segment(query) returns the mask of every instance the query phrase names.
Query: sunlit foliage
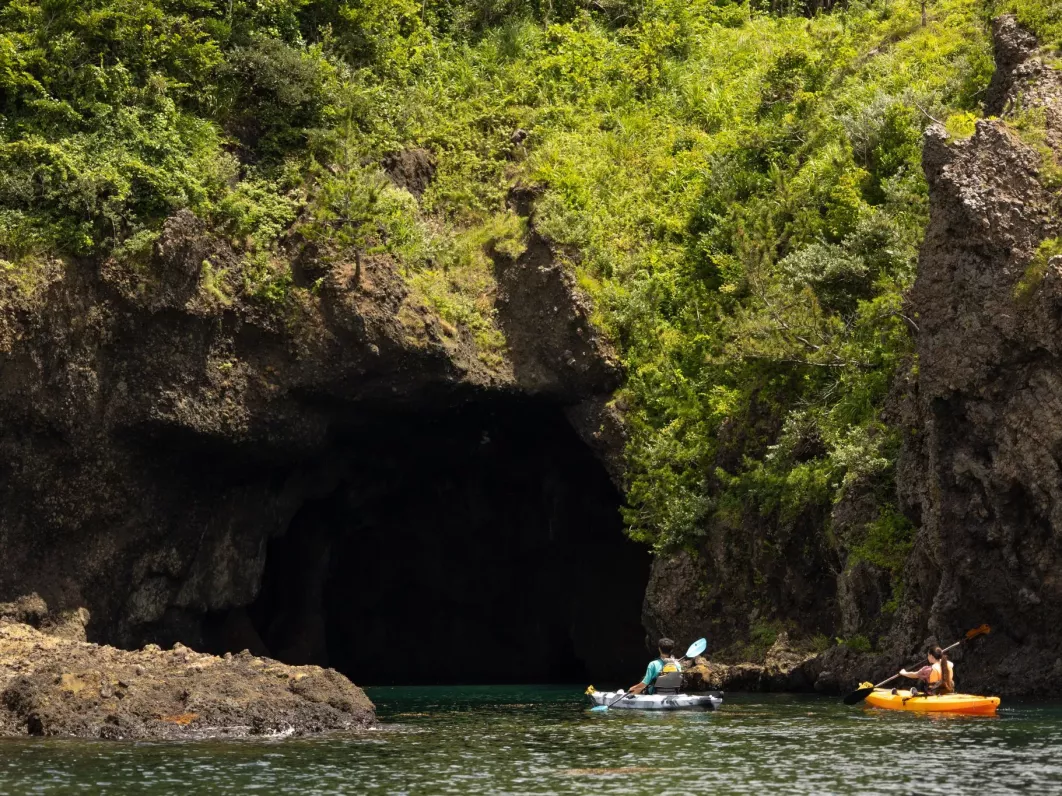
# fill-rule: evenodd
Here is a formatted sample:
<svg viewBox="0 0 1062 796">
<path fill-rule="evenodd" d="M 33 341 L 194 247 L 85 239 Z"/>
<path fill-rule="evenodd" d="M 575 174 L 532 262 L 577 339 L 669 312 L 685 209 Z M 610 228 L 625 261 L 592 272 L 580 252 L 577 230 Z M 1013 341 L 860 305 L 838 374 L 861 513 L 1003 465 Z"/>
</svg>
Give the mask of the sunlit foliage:
<svg viewBox="0 0 1062 796">
<path fill-rule="evenodd" d="M 629 374 L 620 396 L 629 424 L 627 518 L 632 536 L 661 548 L 692 544 L 715 522 L 737 527 L 751 513 L 783 525 L 812 507 L 828 507 L 856 485 L 881 495 L 881 528 L 865 557 L 892 562 L 885 545 L 904 551 L 909 540 L 888 504 L 899 433 L 881 413 L 897 372 L 911 365 L 911 319 L 903 306 L 927 217 L 926 188 L 920 165 L 920 134 L 931 118 L 973 120 L 992 67 L 985 23 L 993 10 L 972 0 L 932 0 L 925 9 L 913 0 L 838 3 L 814 1 L 736 3 L 695 0 L 21 0 L 0 0 L 0 262 L 13 269 L 42 257 L 121 257 L 148 247 L 168 215 L 188 207 L 246 255 L 248 291 L 280 304 L 295 285 L 282 274 L 259 278 L 281 239 L 296 230 L 334 259 L 384 255 L 444 318 L 494 352 L 501 344 L 491 313 L 488 251 L 503 245 L 518 251 L 525 228 L 506 211 L 505 198 L 514 184 L 537 184 L 536 229 L 559 244 L 596 308 L 595 320 L 618 345 Z M 385 181 L 378 165 L 386 153 L 413 146 L 433 151 L 436 179 L 418 199 Z M 1023 14 L 1053 31 L 1054 17 L 1033 0 L 1018 0 Z"/>
</svg>

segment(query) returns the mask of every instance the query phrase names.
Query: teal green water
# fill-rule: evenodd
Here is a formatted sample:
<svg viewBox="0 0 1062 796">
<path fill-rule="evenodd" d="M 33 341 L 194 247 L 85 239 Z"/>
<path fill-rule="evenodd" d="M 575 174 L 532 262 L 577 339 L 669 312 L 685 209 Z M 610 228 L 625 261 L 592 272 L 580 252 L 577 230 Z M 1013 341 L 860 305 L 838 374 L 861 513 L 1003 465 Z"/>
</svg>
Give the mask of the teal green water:
<svg viewBox="0 0 1062 796">
<path fill-rule="evenodd" d="M 67 793 L 149 794 L 240 793 L 299 794 L 611 794 L 714 793 L 744 794 L 1062 792 L 1062 704 L 1005 703 L 997 718 L 967 717 L 940 718 L 846 707 L 838 699 L 812 696 L 730 695 L 717 713 L 655 715 L 632 712 L 589 713 L 580 689 L 560 687 L 371 688 L 385 727 L 356 734 L 306 740 L 146 743 L 18 740 L 0 742 L 0 794 Z"/>
</svg>

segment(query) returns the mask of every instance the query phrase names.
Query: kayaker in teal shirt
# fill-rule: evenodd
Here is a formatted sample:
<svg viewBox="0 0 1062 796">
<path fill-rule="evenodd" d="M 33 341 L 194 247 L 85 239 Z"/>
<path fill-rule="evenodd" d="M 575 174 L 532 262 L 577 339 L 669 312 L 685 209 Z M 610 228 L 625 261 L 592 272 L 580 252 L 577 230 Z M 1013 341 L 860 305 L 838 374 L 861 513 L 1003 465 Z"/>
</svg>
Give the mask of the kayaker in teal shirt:
<svg viewBox="0 0 1062 796">
<path fill-rule="evenodd" d="M 654 693 L 654 687 L 657 680 L 662 673 L 666 671 L 681 672 L 681 665 L 672 656 L 674 641 L 666 637 L 660 639 L 658 643 L 659 657 L 649 663 L 644 679 L 630 688 L 627 693 L 632 695 L 646 692 L 650 694 Z"/>
</svg>

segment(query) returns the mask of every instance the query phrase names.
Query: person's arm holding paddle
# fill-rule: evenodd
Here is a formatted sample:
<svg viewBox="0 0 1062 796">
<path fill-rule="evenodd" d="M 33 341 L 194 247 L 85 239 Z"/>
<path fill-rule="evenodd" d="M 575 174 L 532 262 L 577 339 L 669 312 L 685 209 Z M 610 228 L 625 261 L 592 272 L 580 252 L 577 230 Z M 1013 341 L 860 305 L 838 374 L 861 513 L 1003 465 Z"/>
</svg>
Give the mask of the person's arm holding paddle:
<svg viewBox="0 0 1062 796">
<path fill-rule="evenodd" d="M 918 670 L 913 672 L 902 668 L 899 672 L 899 675 L 908 678 L 928 681 L 931 675 L 932 667 L 927 665 Z"/>
<path fill-rule="evenodd" d="M 630 687 L 627 692 L 629 694 L 639 694 L 644 692 L 653 684 L 663 668 L 663 661 L 659 658 L 649 663 L 645 676 L 642 681 Z"/>
<path fill-rule="evenodd" d="M 911 679 L 915 679 L 919 683 L 911 685 L 911 690 L 912 696 L 918 692 L 928 692 L 930 683 L 932 676 L 932 665 L 926 665 L 915 671 L 909 671 L 904 668 L 899 671 L 899 676 Z"/>
<path fill-rule="evenodd" d="M 612 701 L 604 705 L 596 705 L 591 711 L 607 711 L 611 706 L 624 699 L 644 693 L 656 683 L 662 672 L 671 664 L 676 672 L 682 672 L 679 664 L 672 656 L 674 642 L 668 638 L 662 638 L 658 643 L 659 657 L 648 665 L 645 676 L 642 681 L 633 685 L 627 692 L 619 691 Z M 694 642 L 687 651 L 686 658 L 692 659 L 700 655 L 705 651 L 707 642 L 704 637 Z"/>
</svg>

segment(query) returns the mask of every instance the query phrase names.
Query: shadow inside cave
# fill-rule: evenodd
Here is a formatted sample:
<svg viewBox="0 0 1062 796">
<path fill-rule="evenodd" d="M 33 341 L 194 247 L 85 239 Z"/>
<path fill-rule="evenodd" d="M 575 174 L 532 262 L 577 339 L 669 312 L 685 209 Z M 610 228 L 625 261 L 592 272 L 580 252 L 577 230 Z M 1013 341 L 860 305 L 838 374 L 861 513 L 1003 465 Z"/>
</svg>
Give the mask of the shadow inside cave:
<svg viewBox="0 0 1062 796">
<path fill-rule="evenodd" d="M 295 664 L 310 663 L 334 667 L 359 684 L 498 683 L 626 681 L 637 677 L 647 657 L 640 615 L 650 564 L 649 551 L 624 537 L 617 491 L 600 463 L 571 428 L 560 406 L 524 398 L 510 397 L 465 405 L 435 416 L 396 415 L 338 433 L 334 447 L 343 461 L 343 479 L 329 495 L 304 503 L 283 535 L 270 540 L 260 593 L 252 605 L 206 617 L 203 638 L 211 652 L 249 650 Z"/>
</svg>

